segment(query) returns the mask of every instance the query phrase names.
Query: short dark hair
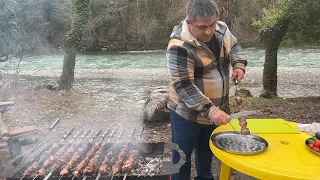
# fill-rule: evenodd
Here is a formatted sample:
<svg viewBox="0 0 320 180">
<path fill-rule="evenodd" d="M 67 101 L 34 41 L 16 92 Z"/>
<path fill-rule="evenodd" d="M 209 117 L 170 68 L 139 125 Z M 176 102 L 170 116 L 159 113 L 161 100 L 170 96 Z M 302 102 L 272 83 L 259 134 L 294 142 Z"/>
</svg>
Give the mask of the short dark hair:
<svg viewBox="0 0 320 180">
<path fill-rule="evenodd" d="M 187 20 L 188 18 L 189 22 L 193 22 L 195 21 L 197 17 L 202 17 L 200 18 L 208 19 L 215 15 L 219 16 L 219 11 L 217 3 L 216 4 L 215 0 L 189 0 L 189 1 L 186 6 L 186 10 Z"/>
</svg>

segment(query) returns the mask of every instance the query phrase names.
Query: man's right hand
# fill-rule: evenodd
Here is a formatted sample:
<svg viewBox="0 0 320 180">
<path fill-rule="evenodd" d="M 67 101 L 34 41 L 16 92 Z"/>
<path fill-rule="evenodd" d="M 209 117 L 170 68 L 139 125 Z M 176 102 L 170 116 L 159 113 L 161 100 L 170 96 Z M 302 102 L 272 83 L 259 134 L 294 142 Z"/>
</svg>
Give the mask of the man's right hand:
<svg viewBox="0 0 320 180">
<path fill-rule="evenodd" d="M 223 111 L 221 110 L 219 110 L 217 111 L 210 116 L 210 120 L 216 125 L 218 126 L 220 125 L 224 125 L 230 122 L 230 116 Z"/>
</svg>

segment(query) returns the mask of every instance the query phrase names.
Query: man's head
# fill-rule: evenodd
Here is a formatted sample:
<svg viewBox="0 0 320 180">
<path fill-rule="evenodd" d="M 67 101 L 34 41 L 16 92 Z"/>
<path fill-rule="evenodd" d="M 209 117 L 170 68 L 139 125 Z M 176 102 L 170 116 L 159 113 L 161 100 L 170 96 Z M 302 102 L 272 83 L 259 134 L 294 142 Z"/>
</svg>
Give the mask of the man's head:
<svg viewBox="0 0 320 180">
<path fill-rule="evenodd" d="M 189 0 L 189 1 L 186 7 L 187 18 L 186 20 L 188 24 L 189 29 L 192 35 L 200 41 L 204 43 L 205 43 L 209 42 L 213 35 L 214 35 L 216 27 L 216 22 L 218 21 L 219 11 L 218 7 L 215 1 L 213 0 Z"/>
</svg>

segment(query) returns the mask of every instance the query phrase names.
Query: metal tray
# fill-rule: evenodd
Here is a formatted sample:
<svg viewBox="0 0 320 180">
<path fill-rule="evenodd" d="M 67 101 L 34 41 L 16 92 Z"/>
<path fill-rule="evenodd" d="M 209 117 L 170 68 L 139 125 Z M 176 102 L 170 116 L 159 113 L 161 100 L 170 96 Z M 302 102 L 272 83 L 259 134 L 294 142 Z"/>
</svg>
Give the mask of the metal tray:
<svg viewBox="0 0 320 180">
<path fill-rule="evenodd" d="M 213 145 L 222 150 L 233 154 L 246 155 L 252 155 L 259 154 L 263 152 L 267 149 L 268 145 L 267 141 L 261 137 L 252 134 L 250 135 L 243 135 L 242 136 L 240 132 L 232 131 L 228 131 L 224 132 L 220 132 L 212 135 L 211 138 Z"/>
<path fill-rule="evenodd" d="M 305 142 L 305 144 L 308 150 L 316 155 L 320 156 L 320 152 L 315 151 L 308 147 L 307 142 L 308 139 L 312 139 L 310 138 L 308 138 Z"/>
</svg>

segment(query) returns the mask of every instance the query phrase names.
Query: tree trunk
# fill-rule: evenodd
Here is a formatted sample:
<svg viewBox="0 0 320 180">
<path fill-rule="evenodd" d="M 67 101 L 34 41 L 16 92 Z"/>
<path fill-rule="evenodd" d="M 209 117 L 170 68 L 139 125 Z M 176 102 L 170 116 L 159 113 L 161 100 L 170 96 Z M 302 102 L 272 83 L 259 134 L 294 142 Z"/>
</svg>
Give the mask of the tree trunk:
<svg viewBox="0 0 320 180">
<path fill-rule="evenodd" d="M 220 16 L 219 14 L 221 20 L 225 22 L 228 26 L 230 29 L 231 27 L 231 21 L 229 15 L 229 0 L 219 0 L 217 1 L 218 3 L 220 12 Z"/>
<path fill-rule="evenodd" d="M 137 26 L 137 42 L 139 45 L 141 35 L 140 28 L 140 17 L 141 19 L 140 14 L 140 0 L 136 0 L 136 4 L 137 8 L 136 7 L 137 20 L 136 18 L 137 22 L 136 24 Z"/>
<path fill-rule="evenodd" d="M 121 34 L 125 34 L 124 31 L 122 17 L 121 13 L 121 9 L 120 0 L 118 0 L 117 6 L 118 8 L 118 14 L 120 26 Z"/>
<path fill-rule="evenodd" d="M 62 74 L 60 79 L 59 86 L 58 90 L 66 89 L 64 90 L 69 90 L 72 88 L 74 79 L 75 60 L 76 56 L 76 46 L 72 45 L 70 45 L 66 47 L 66 51 L 64 57 Z"/>
<path fill-rule="evenodd" d="M 273 46 L 272 44 L 270 45 L 266 45 L 265 56 L 265 60 L 263 72 L 263 86 L 264 92 L 261 96 L 266 97 L 270 97 L 277 96 L 277 52 L 279 47 Z"/>
<path fill-rule="evenodd" d="M 266 48 L 265 59 L 263 74 L 263 93 L 259 96 L 269 98 L 278 96 L 277 95 L 277 52 L 282 41 L 288 29 L 289 24 L 289 20 L 287 19 L 283 19 L 285 20 L 280 20 L 271 28 L 267 31 L 262 33 L 262 39 L 264 40 L 265 48 Z"/>
<path fill-rule="evenodd" d="M 52 2 L 52 0 L 47 0 L 43 2 L 43 16 L 45 23 L 46 21 L 48 32 L 46 36 L 46 38 L 50 46 L 54 45 L 53 44 L 53 39 L 52 34 L 53 36 L 52 27 L 53 13 L 54 6 Z"/>
<path fill-rule="evenodd" d="M 76 0 L 74 1 L 73 2 L 73 15 L 74 19 L 70 30 L 67 34 L 66 45 L 66 50 L 64 58 L 62 73 L 60 79 L 58 90 L 69 90 L 73 87 L 74 75 L 75 62 L 76 54 L 76 50 L 81 41 L 84 30 L 89 18 L 90 14 L 90 0 Z"/>
</svg>

